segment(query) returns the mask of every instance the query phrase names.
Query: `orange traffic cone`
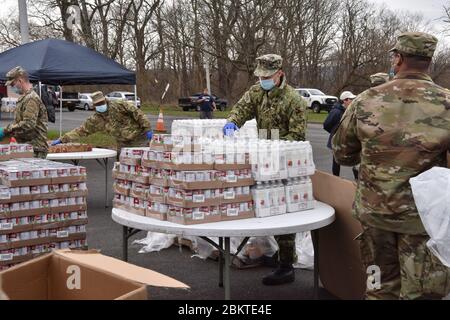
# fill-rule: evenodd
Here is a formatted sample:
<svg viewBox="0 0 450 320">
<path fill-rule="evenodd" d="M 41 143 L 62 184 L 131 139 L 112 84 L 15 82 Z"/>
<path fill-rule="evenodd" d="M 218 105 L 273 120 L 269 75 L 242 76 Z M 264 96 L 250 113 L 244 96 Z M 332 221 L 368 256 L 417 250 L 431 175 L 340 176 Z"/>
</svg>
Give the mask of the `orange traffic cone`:
<svg viewBox="0 0 450 320">
<path fill-rule="evenodd" d="M 156 126 L 156 130 L 155 131 L 163 133 L 167 132 L 166 131 L 164 124 L 163 116 L 163 112 L 161 108 L 160 107 L 160 112 L 158 118 Z"/>
</svg>

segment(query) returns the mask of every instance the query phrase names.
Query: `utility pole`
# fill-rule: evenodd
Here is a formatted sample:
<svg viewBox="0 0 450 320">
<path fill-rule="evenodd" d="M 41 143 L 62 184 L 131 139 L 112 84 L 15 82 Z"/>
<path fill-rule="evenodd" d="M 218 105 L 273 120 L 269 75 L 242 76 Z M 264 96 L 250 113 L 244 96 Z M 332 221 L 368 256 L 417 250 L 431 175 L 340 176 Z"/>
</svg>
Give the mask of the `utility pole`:
<svg viewBox="0 0 450 320">
<path fill-rule="evenodd" d="M 22 44 L 28 43 L 30 41 L 29 38 L 29 29 L 28 22 L 27 5 L 26 0 L 18 0 L 19 14 L 19 20 L 20 26 L 21 38 Z"/>
</svg>

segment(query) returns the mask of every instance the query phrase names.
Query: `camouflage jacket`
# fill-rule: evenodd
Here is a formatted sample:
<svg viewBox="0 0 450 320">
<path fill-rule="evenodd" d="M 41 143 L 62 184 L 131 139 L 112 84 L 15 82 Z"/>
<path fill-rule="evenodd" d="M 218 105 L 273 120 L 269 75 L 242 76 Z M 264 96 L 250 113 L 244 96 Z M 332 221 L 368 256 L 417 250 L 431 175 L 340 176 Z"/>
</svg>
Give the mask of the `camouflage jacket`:
<svg viewBox="0 0 450 320">
<path fill-rule="evenodd" d="M 247 121 L 256 118 L 258 130 L 263 129 L 267 129 L 267 139 L 276 138 L 271 136 L 271 130 L 279 130 L 279 139 L 304 141 L 306 128 L 306 101 L 290 86 L 286 84 L 286 80 L 283 79 L 282 84 L 268 92 L 263 90 L 259 84 L 252 86 L 235 105 L 229 115 L 228 121 L 235 123 L 239 128 Z"/>
<path fill-rule="evenodd" d="M 27 143 L 32 145 L 35 151 L 40 152 L 47 152 L 48 148 L 47 140 L 48 122 L 47 110 L 40 98 L 32 88 L 23 95 L 20 96 L 17 102 L 14 122 L 10 124 L 4 129 L 5 135 L 15 137 L 18 143 Z"/>
<path fill-rule="evenodd" d="M 60 140 L 64 143 L 80 140 L 79 138 L 98 132 L 104 132 L 115 138 L 119 146 L 140 146 L 146 138 L 145 133 L 151 129 L 150 122 L 143 111 L 137 108 L 132 103 L 121 101 L 112 101 L 108 103 L 108 110 L 104 113 L 96 113 L 88 118 L 81 126 L 65 134 Z"/>
<path fill-rule="evenodd" d="M 351 166 L 361 162 L 358 186 L 354 206 L 354 215 L 362 222 L 370 226 L 389 231 L 410 234 L 424 234 L 425 230 L 418 214 L 413 198 L 409 179 L 435 166 L 446 166 L 446 154 L 450 147 L 450 91 L 435 84 L 428 75 L 421 73 L 399 73 L 392 81 L 370 89 L 358 96 L 347 109 L 333 139 L 334 156 L 339 164 Z"/>
</svg>

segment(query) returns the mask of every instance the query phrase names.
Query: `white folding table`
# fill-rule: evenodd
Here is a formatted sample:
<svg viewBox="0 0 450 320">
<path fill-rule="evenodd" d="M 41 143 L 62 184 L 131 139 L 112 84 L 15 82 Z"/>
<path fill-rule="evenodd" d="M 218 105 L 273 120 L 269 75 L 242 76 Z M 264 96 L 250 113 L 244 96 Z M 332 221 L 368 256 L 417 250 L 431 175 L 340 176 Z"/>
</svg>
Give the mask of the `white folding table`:
<svg viewBox="0 0 450 320">
<path fill-rule="evenodd" d="M 318 261 L 319 253 L 319 239 L 317 230 L 331 224 L 335 218 L 334 208 L 322 202 L 316 202 L 315 209 L 285 214 L 264 218 L 254 218 L 201 224 L 191 225 L 183 225 L 138 215 L 119 209 L 114 208 L 112 211 L 112 219 L 119 224 L 123 226 L 123 260 L 128 261 L 128 241 L 130 237 L 140 231 L 148 231 L 179 235 L 182 236 L 198 236 L 205 240 L 218 249 L 220 253 L 219 260 L 219 274 L 220 278 L 219 285 L 223 284 L 225 291 L 225 300 L 230 299 L 230 237 L 246 237 L 238 248 L 236 255 L 244 246 L 250 237 L 269 236 L 298 233 L 299 232 L 311 231 L 314 245 L 314 297 L 318 298 L 319 265 Z M 208 237 L 219 237 L 219 244 L 213 241 Z"/>
<path fill-rule="evenodd" d="M 105 207 L 107 208 L 109 203 L 108 200 L 108 178 L 109 174 L 108 169 L 108 163 L 110 158 L 117 158 L 117 151 L 108 149 L 98 148 L 93 148 L 92 151 L 83 152 L 55 153 L 50 153 L 46 156 L 48 160 L 57 161 L 61 161 L 63 160 L 70 161 L 77 166 L 81 160 L 94 160 L 98 163 L 104 168 L 105 172 Z"/>
</svg>

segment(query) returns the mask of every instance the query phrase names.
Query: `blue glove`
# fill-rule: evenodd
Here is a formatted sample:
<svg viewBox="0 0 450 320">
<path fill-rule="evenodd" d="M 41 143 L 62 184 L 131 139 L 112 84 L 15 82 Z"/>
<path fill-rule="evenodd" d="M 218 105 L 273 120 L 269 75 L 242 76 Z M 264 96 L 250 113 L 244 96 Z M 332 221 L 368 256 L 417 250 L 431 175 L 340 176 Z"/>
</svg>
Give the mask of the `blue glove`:
<svg viewBox="0 0 450 320">
<path fill-rule="evenodd" d="M 151 130 L 147 131 L 146 134 L 147 140 L 151 140 L 153 136 L 153 131 Z"/>
<path fill-rule="evenodd" d="M 0 130 L 0 140 L 4 138 L 5 137 L 4 128 L 1 127 Z"/>
<path fill-rule="evenodd" d="M 54 146 L 62 143 L 63 142 L 59 139 L 55 140 L 51 143 L 51 146 Z"/>
<path fill-rule="evenodd" d="M 228 122 L 223 128 L 224 135 L 227 136 L 232 136 L 234 132 L 235 131 L 240 129 L 232 122 Z"/>
</svg>

